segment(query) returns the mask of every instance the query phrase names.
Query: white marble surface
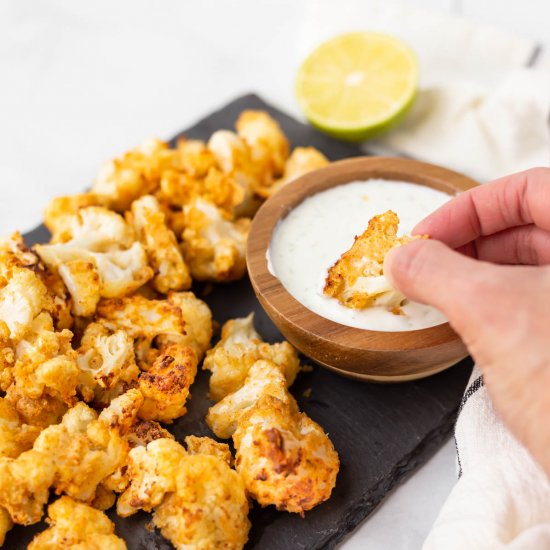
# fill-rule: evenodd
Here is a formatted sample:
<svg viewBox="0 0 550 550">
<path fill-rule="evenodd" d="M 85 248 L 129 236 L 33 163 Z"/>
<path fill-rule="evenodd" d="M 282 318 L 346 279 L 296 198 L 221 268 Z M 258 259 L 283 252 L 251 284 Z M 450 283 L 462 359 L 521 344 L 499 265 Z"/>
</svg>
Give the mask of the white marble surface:
<svg viewBox="0 0 550 550">
<path fill-rule="evenodd" d="M 80 2 L 67 0 L 4 0 L 0 5 L 0 235 L 33 227 L 41 217 L 41 210 L 52 196 L 79 191 L 90 182 L 102 161 L 152 135 L 167 137 L 238 94 L 254 90 L 291 113 L 299 116 L 292 94 L 292 80 L 299 62 L 297 48 L 304 15 L 303 3 L 293 0 L 175 1 L 132 0 Z M 346 550 L 364 549 L 419 549 L 455 479 L 454 448 L 450 441 L 415 475 L 386 499 L 382 506 L 341 546 Z M 549 43 L 550 4 L 547 0 L 411 0 L 407 3 L 438 11 L 454 11 Z"/>
</svg>

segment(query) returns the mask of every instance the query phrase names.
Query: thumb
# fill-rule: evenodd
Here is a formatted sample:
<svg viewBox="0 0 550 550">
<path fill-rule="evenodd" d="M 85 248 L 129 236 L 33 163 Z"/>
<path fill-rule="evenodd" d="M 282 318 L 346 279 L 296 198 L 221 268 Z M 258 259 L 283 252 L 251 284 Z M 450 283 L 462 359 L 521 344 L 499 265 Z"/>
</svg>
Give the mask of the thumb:
<svg viewBox="0 0 550 550">
<path fill-rule="evenodd" d="M 471 302 L 473 293 L 477 285 L 472 284 L 472 278 L 478 278 L 487 268 L 487 264 L 467 257 L 451 249 L 439 241 L 431 240 L 417 240 L 391 250 L 386 256 L 384 264 L 384 273 L 393 285 L 409 299 L 436 307 L 450 319 Z"/>
</svg>

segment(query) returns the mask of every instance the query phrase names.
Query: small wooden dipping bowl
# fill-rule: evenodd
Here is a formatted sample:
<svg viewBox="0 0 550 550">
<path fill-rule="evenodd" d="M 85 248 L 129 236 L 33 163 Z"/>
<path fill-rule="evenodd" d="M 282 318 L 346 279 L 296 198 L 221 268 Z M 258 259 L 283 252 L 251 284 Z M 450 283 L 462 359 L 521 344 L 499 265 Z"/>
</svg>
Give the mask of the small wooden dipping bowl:
<svg viewBox="0 0 550 550">
<path fill-rule="evenodd" d="M 302 176 L 286 186 L 264 203 L 254 218 L 249 234 L 247 248 L 247 262 L 250 279 L 260 303 L 279 330 L 296 348 L 319 364 L 343 375 L 364 380 L 383 382 L 397 382 L 422 378 L 439 372 L 463 359 L 467 354 L 464 344 L 447 323 L 423 329 L 398 332 L 373 331 L 346 326 L 320 316 L 299 303 L 269 271 L 266 256 L 273 232 L 278 222 L 306 198 L 319 192 L 348 182 L 378 178 L 404 181 L 426 186 L 454 195 L 476 186 L 477 182 L 461 174 L 434 165 L 407 159 L 379 157 L 362 157 L 335 162 L 328 166 Z"/>
</svg>

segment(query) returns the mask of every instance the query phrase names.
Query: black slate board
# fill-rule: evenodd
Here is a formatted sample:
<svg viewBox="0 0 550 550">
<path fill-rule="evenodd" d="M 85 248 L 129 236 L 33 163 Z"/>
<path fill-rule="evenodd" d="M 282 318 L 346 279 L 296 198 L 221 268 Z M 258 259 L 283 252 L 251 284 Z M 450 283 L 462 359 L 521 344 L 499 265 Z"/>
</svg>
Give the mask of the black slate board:
<svg viewBox="0 0 550 550">
<path fill-rule="evenodd" d="M 341 466 L 336 487 L 330 500 L 306 514 L 305 518 L 275 511 L 272 507 L 260 509 L 257 505 L 251 512 L 252 529 L 247 547 L 265 550 L 309 549 L 332 548 L 373 511 L 389 491 L 429 458 L 450 434 L 458 406 L 471 369 L 471 363 L 468 358 L 449 370 L 422 381 L 391 385 L 367 384 L 343 378 L 316 366 L 312 372 L 301 374 L 292 389 L 301 409 L 321 425 L 329 434 L 340 456 Z M 191 138 L 207 139 L 213 131 L 223 128 L 231 128 L 242 109 L 265 109 L 278 120 L 293 146 L 313 145 L 333 160 L 363 154 L 358 148 L 332 139 L 282 113 L 253 94 L 235 100 L 182 133 Z M 256 311 L 256 329 L 270 342 L 283 340 L 281 336 L 259 305 L 249 281 L 245 280 L 226 285 L 217 285 L 205 299 L 212 309 L 215 319 L 220 322 Z M 188 414 L 169 427 L 179 441 L 189 434 L 212 435 L 203 418 L 210 403 L 207 398 L 208 374 L 202 371 L 193 386 Z M 168 550 L 172 546 L 156 532 L 150 532 L 144 527 L 150 520 L 149 514 L 141 513 L 127 519 L 120 519 L 111 510 L 109 514 L 116 524 L 116 532 L 125 539 L 130 550 Z M 4 549 L 24 549 L 35 533 L 46 527 L 42 523 L 26 528 L 17 526 L 8 534 Z M 44 242 L 48 237 L 46 229 L 41 226 L 25 235 L 29 243 Z M 312 391 L 309 398 L 302 396 L 306 389 Z M 200 296 L 202 288 L 195 289 Z"/>
</svg>

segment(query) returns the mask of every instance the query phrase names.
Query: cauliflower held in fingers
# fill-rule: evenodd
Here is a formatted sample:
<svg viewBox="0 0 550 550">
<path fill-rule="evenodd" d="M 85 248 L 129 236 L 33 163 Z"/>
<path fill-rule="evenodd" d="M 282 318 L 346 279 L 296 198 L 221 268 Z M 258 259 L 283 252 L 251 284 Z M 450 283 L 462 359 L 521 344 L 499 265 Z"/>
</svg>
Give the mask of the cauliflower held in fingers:
<svg viewBox="0 0 550 550">
<path fill-rule="evenodd" d="M 373 306 L 381 305 L 397 314 L 401 312 L 400 307 L 405 298 L 402 294 L 393 288 L 383 273 L 383 264 L 385 256 L 392 248 L 402 245 L 418 237 L 397 237 L 397 233 L 399 221 L 398 215 L 391 210 L 372 218 L 363 234 L 355 238 L 354 243 L 329 270 L 324 289 L 326 295 L 336 298 L 344 306 L 355 309 L 362 309 Z"/>
<path fill-rule="evenodd" d="M 212 372 L 210 380 L 210 398 L 217 401 L 241 388 L 245 381 L 251 366 L 258 360 L 263 359 L 271 361 L 281 369 L 287 381 L 287 387 L 293 383 L 300 368 L 300 364 L 296 350 L 287 342 L 269 344 L 262 341 L 261 337 L 255 330 L 253 324 L 253 313 L 247 317 L 228 321 L 223 326 L 220 340 L 216 346 L 208 352 L 202 367 Z"/>
<path fill-rule="evenodd" d="M 138 386 L 145 399 L 139 411 L 140 418 L 147 420 L 156 420 L 170 423 L 176 418 L 183 416 L 186 412 L 185 404 L 189 396 L 189 389 L 195 378 L 197 371 L 197 357 L 193 349 L 179 344 L 171 344 L 163 349 L 151 368 L 146 372 L 142 372 L 139 377 Z"/>
<path fill-rule="evenodd" d="M 244 384 L 239 390 L 225 397 L 215 405 L 209 408 L 206 418 L 207 424 L 218 437 L 226 439 L 232 436 L 236 429 L 244 412 L 250 408 L 264 395 L 272 395 L 285 402 L 292 399 L 286 387 L 286 380 L 282 372 L 274 363 L 260 359 L 252 365 Z"/>
<path fill-rule="evenodd" d="M 165 217 L 156 198 L 150 195 L 146 195 L 132 203 L 131 218 L 137 235 L 146 250 L 149 261 L 149 265 L 154 269 L 155 275 L 152 280 L 152 284 L 157 291 L 165 294 L 172 290 L 188 289 L 191 285 L 191 279 L 188 268 L 184 261 L 178 246 L 174 233 L 167 227 Z"/>
<path fill-rule="evenodd" d="M 269 187 L 258 190 L 258 194 L 266 198 L 273 195 L 280 189 L 295 179 L 307 173 L 325 166 L 329 164 L 329 160 L 319 151 L 312 147 L 296 147 L 293 151 L 285 163 L 284 171 L 282 177 L 276 181 Z"/>
<path fill-rule="evenodd" d="M 275 505 L 277 509 L 302 514 L 328 499 L 335 484 L 339 466 L 339 458 L 330 440 L 321 427 L 304 414 L 299 412 L 296 404 L 292 398 L 285 401 L 271 395 L 263 395 L 239 420 L 238 427 L 233 436 L 236 452 L 236 468 L 241 475 L 249 494 L 263 506 Z"/>
<path fill-rule="evenodd" d="M 250 526 L 247 516 L 249 507 L 243 483 L 238 474 L 230 468 L 226 460 L 227 450 L 221 444 L 191 441 L 191 452 L 200 454 L 190 454 L 178 443 L 169 439 L 158 439 L 143 447 L 136 447 L 130 451 L 129 474 L 131 484 L 117 501 L 117 513 L 125 518 L 140 509 L 148 511 L 154 510 L 153 522 L 177 549 L 189 549 L 206 550 L 218 548 L 239 549 L 246 543 Z"/>
<path fill-rule="evenodd" d="M 220 282 L 236 280 L 242 277 L 246 271 L 245 249 L 251 219 L 241 218 L 233 222 L 228 215 L 213 204 L 201 198 L 197 198 L 184 207 L 185 223 L 182 248 L 185 259 L 190 268 L 193 278 L 203 281 L 215 281 Z"/>
<path fill-rule="evenodd" d="M 114 525 L 104 513 L 85 504 L 79 503 L 66 496 L 62 496 L 48 507 L 48 522 L 50 526 L 44 531 L 35 536 L 27 550 L 68 550 L 72 549 L 85 550 L 126 550 L 126 545 L 124 541 L 115 535 Z"/>
</svg>

